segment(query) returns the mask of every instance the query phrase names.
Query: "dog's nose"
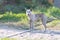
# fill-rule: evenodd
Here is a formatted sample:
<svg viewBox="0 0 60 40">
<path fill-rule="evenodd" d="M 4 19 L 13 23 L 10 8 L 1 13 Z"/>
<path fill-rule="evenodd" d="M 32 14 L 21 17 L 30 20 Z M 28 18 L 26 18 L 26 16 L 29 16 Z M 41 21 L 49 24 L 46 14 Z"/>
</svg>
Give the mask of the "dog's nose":
<svg viewBox="0 0 60 40">
<path fill-rule="evenodd" d="M 28 15 L 29 17 L 29 14 Z"/>
</svg>

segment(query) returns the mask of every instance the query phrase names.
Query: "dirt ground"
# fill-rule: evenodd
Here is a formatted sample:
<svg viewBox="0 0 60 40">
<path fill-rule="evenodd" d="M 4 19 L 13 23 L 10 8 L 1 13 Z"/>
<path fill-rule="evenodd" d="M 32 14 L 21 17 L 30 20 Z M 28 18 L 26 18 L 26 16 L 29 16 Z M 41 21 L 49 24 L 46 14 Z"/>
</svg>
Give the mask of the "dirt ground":
<svg viewBox="0 0 60 40">
<path fill-rule="evenodd" d="M 12 23 L 14 22 L 10 23 L 9 22 L 7 23 L 0 23 L 0 38 L 8 37 L 12 38 L 16 38 L 18 40 L 60 40 L 60 23 L 59 23 L 54 27 L 47 27 L 47 28 L 46 32 L 44 32 L 40 30 L 33 30 L 33 32 L 31 32 L 28 30 L 22 30 L 20 27 L 21 25 L 17 23 Z M 19 28 L 19 29 L 18 30 L 18 28 Z M 42 28 L 42 30 L 43 30 L 43 29 Z M 23 33 L 22 34 L 22 32 L 23 32 Z"/>
</svg>

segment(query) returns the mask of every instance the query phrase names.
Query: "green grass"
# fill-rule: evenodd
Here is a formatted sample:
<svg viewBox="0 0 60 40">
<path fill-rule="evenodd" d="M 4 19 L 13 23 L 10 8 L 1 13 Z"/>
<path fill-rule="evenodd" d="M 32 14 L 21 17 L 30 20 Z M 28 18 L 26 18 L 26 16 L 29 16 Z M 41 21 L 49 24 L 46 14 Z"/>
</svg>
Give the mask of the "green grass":
<svg viewBox="0 0 60 40">
<path fill-rule="evenodd" d="M 10 22 L 8 21 L 12 22 L 16 22 L 24 20 L 25 20 L 26 22 L 27 18 L 26 14 L 21 13 L 19 14 L 10 13 L 6 13 L 4 14 L 0 14 L 0 21 L 3 22 L 1 21 Z"/>
<path fill-rule="evenodd" d="M 18 40 L 15 38 L 0 38 L 0 40 Z"/>
</svg>

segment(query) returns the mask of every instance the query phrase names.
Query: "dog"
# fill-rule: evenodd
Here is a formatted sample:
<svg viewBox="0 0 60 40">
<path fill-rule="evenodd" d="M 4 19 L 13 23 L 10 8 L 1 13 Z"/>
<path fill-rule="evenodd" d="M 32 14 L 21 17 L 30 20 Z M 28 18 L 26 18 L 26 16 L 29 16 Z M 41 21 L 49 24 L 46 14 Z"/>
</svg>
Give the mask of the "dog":
<svg viewBox="0 0 60 40">
<path fill-rule="evenodd" d="M 29 9 L 25 9 L 26 11 L 26 16 L 27 14 L 29 21 L 30 19 L 30 29 L 33 30 L 34 28 L 34 22 L 38 20 L 39 19 L 41 19 L 43 25 L 45 28 L 45 32 L 46 30 L 47 25 L 46 27 L 47 20 L 47 16 L 42 13 L 38 14 L 33 14 L 31 10 Z"/>
</svg>

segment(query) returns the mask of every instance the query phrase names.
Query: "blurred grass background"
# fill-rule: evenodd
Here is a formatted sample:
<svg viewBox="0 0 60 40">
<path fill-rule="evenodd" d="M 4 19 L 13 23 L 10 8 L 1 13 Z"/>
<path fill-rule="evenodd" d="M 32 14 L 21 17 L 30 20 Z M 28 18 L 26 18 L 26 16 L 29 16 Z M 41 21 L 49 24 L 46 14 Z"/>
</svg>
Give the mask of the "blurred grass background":
<svg viewBox="0 0 60 40">
<path fill-rule="evenodd" d="M 8 22 L 9 21 L 13 21 L 11 22 L 16 21 L 14 22 L 23 21 L 21 20 L 27 21 L 28 20 L 26 14 L 27 13 L 14 13 L 11 11 L 9 12 L 5 12 L 4 14 L 0 14 L 0 20 L 2 23 L 2 20 Z M 57 19 L 60 19 L 60 9 L 55 7 L 49 7 L 51 8 L 46 9 L 48 8 L 40 8 L 40 10 L 35 11 L 37 10 L 33 10 L 33 13 L 38 13 L 42 12 L 43 13 L 48 17 L 52 17 L 53 19 L 53 17 Z"/>
</svg>

